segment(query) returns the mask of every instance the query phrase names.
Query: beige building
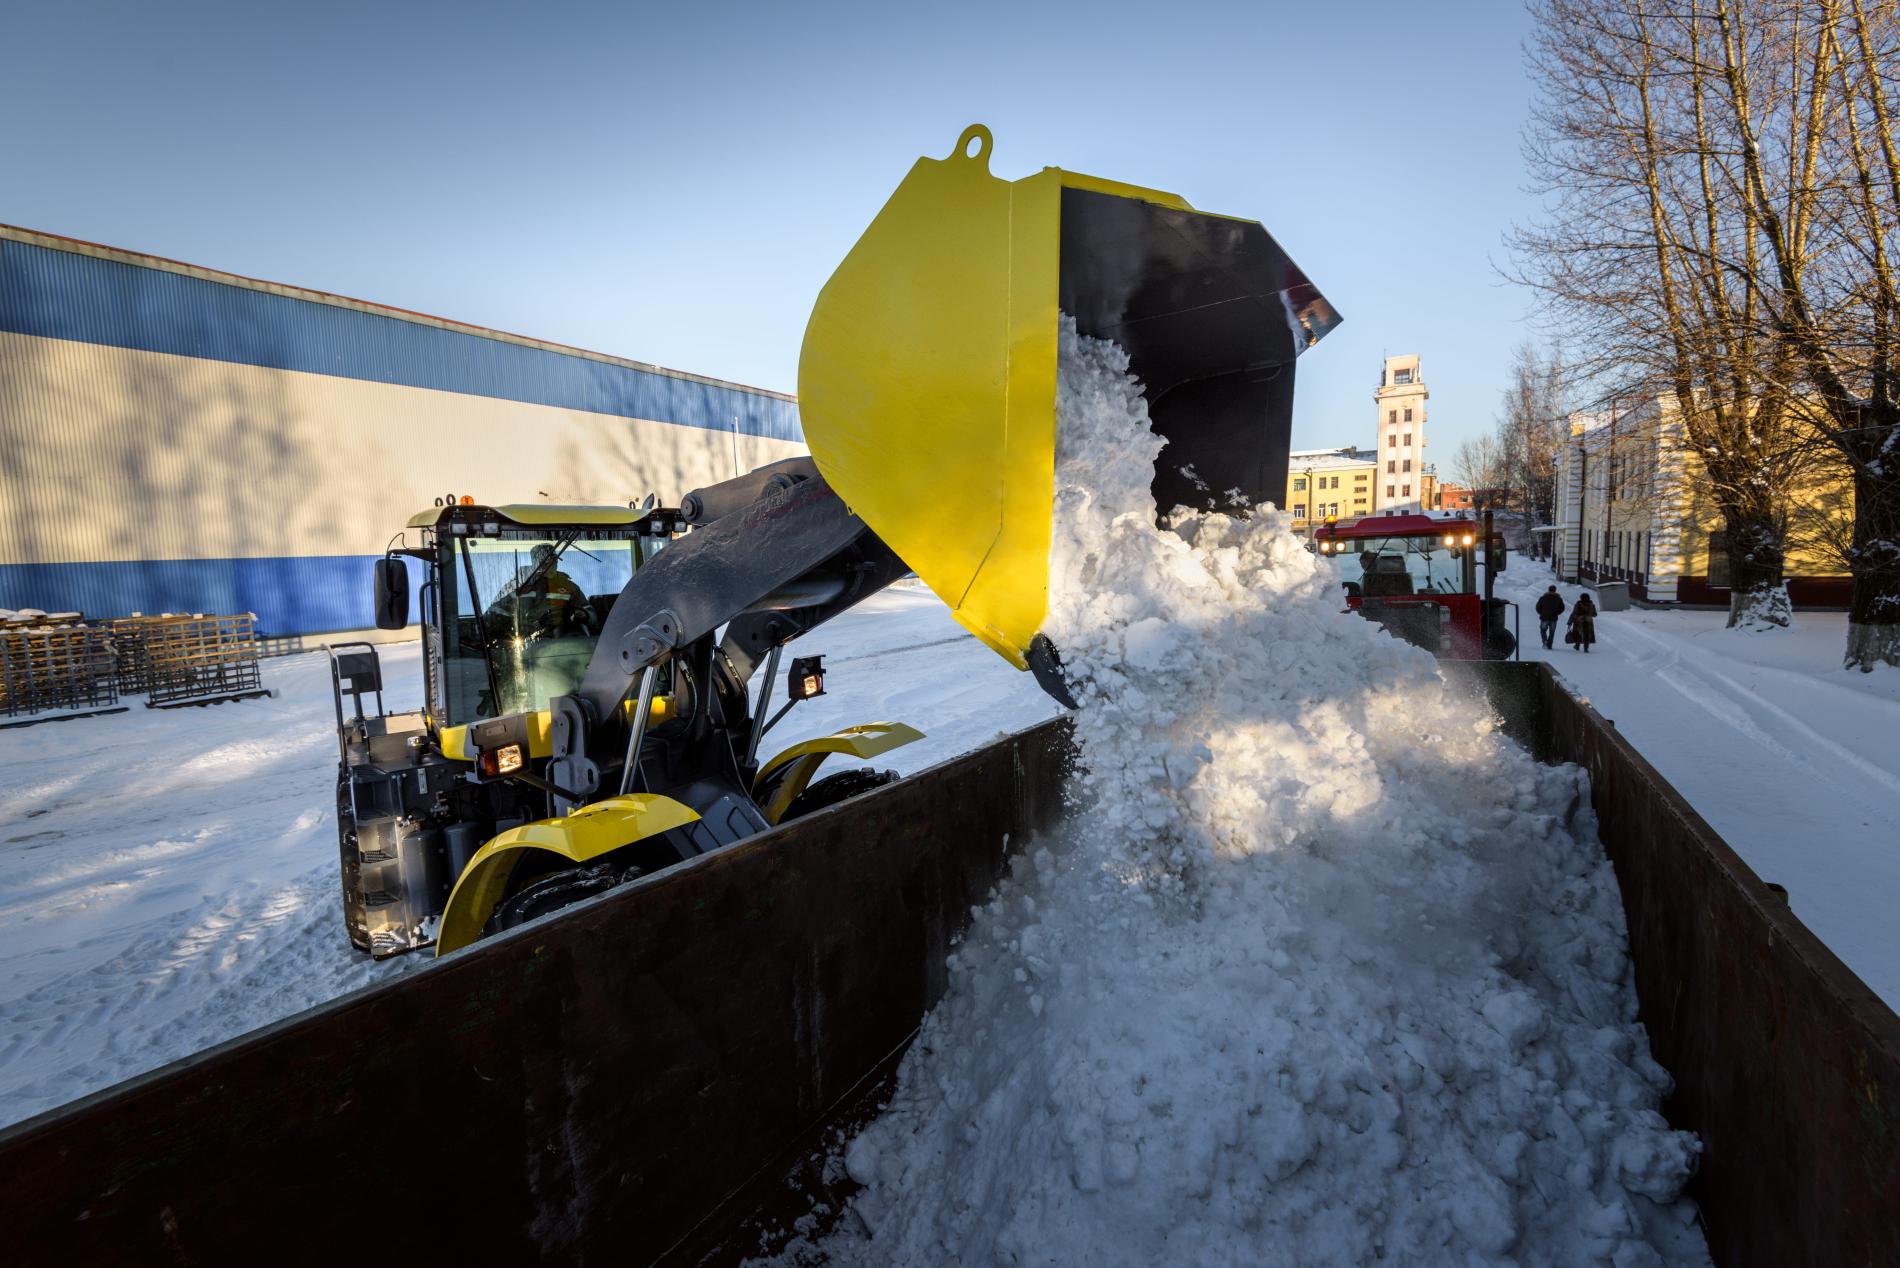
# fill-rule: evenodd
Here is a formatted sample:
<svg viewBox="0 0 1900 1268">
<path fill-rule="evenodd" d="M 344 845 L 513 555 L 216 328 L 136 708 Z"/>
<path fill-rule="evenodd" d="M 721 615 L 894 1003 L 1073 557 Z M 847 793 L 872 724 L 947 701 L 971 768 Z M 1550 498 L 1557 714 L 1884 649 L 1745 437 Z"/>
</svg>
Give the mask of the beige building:
<svg viewBox="0 0 1900 1268">
<path fill-rule="evenodd" d="M 1422 379 L 1419 355 L 1411 354 L 1385 358 L 1380 386 L 1374 395 L 1379 417 L 1376 444 L 1378 465 L 1373 510 L 1377 514 L 1414 514 L 1428 508 L 1426 464 L 1424 460 L 1427 389 Z"/>
<path fill-rule="evenodd" d="M 1560 452 L 1557 477 L 1558 509 L 1553 556 L 1557 575 L 1571 582 L 1623 581 L 1634 597 L 1657 603 L 1726 604 L 1730 598 L 1727 551 L 1722 518 L 1688 444 L 1672 398 L 1666 396 L 1625 404 L 1610 412 L 1572 415 L 1569 441 Z M 1843 606 L 1851 595 L 1851 581 L 1828 542 L 1844 540 L 1852 525 L 1851 491 L 1843 474 L 1822 470 L 1796 488 L 1785 574 L 1790 597 L 1796 606 Z"/>
<path fill-rule="evenodd" d="M 1294 451 L 1289 455 L 1287 498 L 1283 504 L 1293 513 L 1295 529 L 1303 531 L 1332 519 L 1344 524 L 1373 513 L 1378 464 L 1372 451 L 1346 448 Z"/>
</svg>

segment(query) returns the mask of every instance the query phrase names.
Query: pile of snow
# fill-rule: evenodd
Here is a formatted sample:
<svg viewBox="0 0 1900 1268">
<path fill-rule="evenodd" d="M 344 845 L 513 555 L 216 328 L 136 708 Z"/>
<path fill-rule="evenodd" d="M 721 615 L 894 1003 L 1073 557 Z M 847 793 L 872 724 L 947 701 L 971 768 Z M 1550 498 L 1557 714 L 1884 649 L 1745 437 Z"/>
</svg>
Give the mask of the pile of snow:
<svg viewBox="0 0 1900 1268">
<path fill-rule="evenodd" d="M 1063 652 L 1079 703 L 1080 804 L 1062 839 L 1029 856 L 981 911 L 951 962 L 951 987 L 904 1061 L 892 1105 L 848 1147 L 844 1165 L 864 1188 L 833 1238 L 793 1256 L 865 1263 L 1646 1263 L 1706 1260 L 1690 1204 L 1677 1197 L 1698 1149 L 1656 1113 L 1668 1076 L 1650 1060 L 1637 1016 L 1619 901 L 1577 770 L 1542 767 L 1496 733 L 1482 709 L 1446 690 L 1426 655 L 1337 612 L 1336 581 L 1269 510 L 1249 519 L 1180 512 L 1170 534 L 1155 529 L 1148 489 L 1157 440 L 1124 353 L 1064 328 L 1050 633 Z"/>
</svg>

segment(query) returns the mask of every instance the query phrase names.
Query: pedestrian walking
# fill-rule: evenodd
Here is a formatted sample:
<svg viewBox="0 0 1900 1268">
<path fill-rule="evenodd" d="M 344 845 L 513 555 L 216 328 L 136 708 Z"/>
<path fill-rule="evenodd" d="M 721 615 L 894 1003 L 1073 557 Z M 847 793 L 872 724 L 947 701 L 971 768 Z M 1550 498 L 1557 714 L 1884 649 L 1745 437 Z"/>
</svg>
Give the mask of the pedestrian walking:
<svg viewBox="0 0 1900 1268">
<path fill-rule="evenodd" d="M 1542 645 L 1547 651 L 1553 648 L 1559 618 L 1565 610 L 1566 605 L 1559 594 L 1555 585 L 1550 585 L 1545 594 L 1540 596 L 1535 605 L 1535 612 L 1539 619 L 1540 633 Z"/>
<path fill-rule="evenodd" d="M 1576 650 L 1588 652 L 1595 640 L 1594 626 L 1597 610 L 1591 597 L 1587 592 L 1579 596 L 1572 610 L 1565 641 Z"/>
</svg>

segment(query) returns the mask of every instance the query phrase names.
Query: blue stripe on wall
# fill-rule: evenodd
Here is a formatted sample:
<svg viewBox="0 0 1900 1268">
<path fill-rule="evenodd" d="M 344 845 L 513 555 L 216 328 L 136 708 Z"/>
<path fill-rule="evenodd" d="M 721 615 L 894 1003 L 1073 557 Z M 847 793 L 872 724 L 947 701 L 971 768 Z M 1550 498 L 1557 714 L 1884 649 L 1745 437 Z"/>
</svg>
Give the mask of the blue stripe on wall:
<svg viewBox="0 0 1900 1268">
<path fill-rule="evenodd" d="M 0 238 L 0 331 L 483 396 L 724 431 L 736 424 L 743 434 L 803 442 L 796 403 L 772 395 L 659 374 L 462 332 L 117 261 Z"/>
<path fill-rule="evenodd" d="M 169 612 L 256 613 L 259 634 L 284 635 L 367 629 L 374 625 L 372 582 L 374 556 L 297 557 L 0 565 L 0 609 L 37 608 L 48 611 L 81 610 L 89 619 Z M 424 571 L 419 563 L 409 563 L 412 618 L 420 612 L 415 593 Z"/>
</svg>

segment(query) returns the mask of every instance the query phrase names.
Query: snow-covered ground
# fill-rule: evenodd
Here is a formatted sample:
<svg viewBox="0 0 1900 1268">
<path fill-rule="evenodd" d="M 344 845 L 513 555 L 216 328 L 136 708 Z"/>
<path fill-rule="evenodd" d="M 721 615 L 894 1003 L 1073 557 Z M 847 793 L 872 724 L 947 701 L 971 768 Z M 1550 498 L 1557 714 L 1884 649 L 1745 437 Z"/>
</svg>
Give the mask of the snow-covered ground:
<svg viewBox="0 0 1900 1268">
<path fill-rule="evenodd" d="M 1765 633 L 1729 631 L 1725 612 L 1632 609 L 1599 615 L 1595 648 L 1585 655 L 1563 645 L 1561 623 L 1554 651 L 1542 650 L 1530 605 L 1554 580 L 1543 565 L 1519 558 L 1499 577 L 1499 593 L 1521 603 L 1525 659 L 1545 659 L 1625 735 L 1765 880 L 1786 886 L 1794 912 L 1885 1001 L 1900 1010 L 1900 923 L 1894 904 L 1900 893 L 1900 671 L 1850 672 L 1839 668 L 1847 627 L 1844 613 L 1799 612 L 1795 629 Z M 1579 587 L 1558 585 L 1567 605 L 1574 603 Z"/>
<path fill-rule="evenodd" d="M 337 752 L 327 658 L 315 653 L 265 662 L 265 680 L 278 698 L 179 710 L 146 710 L 0 731 L 0 1124 L 18 1120 L 368 984 L 426 967 L 427 953 L 375 963 L 349 946 L 341 918 L 333 796 Z M 964 633 L 927 591 L 897 587 L 789 647 L 789 654 L 827 653 L 827 696 L 797 706 L 764 742 L 763 752 L 858 721 L 902 719 L 928 736 L 879 760 L 879 766 L 912 772 L 1054 714 L 1056 708 L 1035 685 Z M 394 710 L 420 705 L 419 644 L 384 648 L 385 702 Z"/>
</svg>

